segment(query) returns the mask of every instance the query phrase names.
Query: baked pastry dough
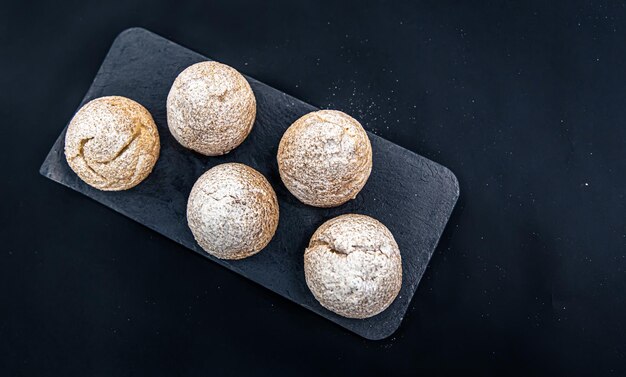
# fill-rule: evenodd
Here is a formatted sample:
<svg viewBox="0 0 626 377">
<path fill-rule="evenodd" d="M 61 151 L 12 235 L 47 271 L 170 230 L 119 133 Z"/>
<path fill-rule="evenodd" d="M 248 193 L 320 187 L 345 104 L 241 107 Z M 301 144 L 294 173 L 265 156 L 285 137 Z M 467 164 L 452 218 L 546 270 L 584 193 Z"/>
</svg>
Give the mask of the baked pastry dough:
<svg viewBox="0 0 626 377">
<path fill-rule="evenodd" d="M 132 188 L 145 179 L 151 172 L 159 156 L 160 146 L 158 130 L 151 115 L 142 105 L 128 98 L 117 96 L 108 96 L 92 100 L 79 109 L 70 122 L 65 137 L 65 156 L 70 167 L 84 182 L 95 188 L 106 191 L 117 191 Z"/>
<path fill-rule="evenodd" d="M 190 193 L 187 208 L 187 221 L 195 239 L 206 252 L 220 259 L 241 259 L 252 255 L 263 249 L 271 240 L 277 228 L 279 219 L 279 207 L 275 193 L 270 184 L 261 173 L 243 164 L 237 163 L 226 163 L 214 167 L 202 175 L 195 183 Z"/>
<path fill-rule="evenodd" d="M 367 318 L 380 313 L 390 305 L 399 293 L 402 283 L 402 268 L 401 255 L 397 244 L 391 232 L 380 222 L 368 216 L 355 214 L 347 214 L 332 219 L 321 225 L 313 235 L 304 254 L 304 269 L 307 286 L 322 306 L 340 315 L 350 318 Z"/>
<path fill-rule="evenodd" d="M 170 131 L 176 140 L 183 146 L 208 156 L 224 155 L 241 144 L 249 134 L 253 126 L 256 114 L 256 101 L 250 85 L 242 75 L 232 67 L 213 61 L 207 61 L 192 65 L 180 73 L 173 83 L 167 98 L 167 120 Z"/>
<path fill-rule="evenodd" d="M 367 181 L 372 168 L 372 148 L 367 134 L 359 122 L 343 112 L 331 110 L 321 110 L 304 115 L 293 123 L 284 134 L 279 145 L 277 159 L 281 179 L 289 191 L 303 203 L 318 207 L 331 207 L 338 206 L 356 197 Z"/>
</svg>

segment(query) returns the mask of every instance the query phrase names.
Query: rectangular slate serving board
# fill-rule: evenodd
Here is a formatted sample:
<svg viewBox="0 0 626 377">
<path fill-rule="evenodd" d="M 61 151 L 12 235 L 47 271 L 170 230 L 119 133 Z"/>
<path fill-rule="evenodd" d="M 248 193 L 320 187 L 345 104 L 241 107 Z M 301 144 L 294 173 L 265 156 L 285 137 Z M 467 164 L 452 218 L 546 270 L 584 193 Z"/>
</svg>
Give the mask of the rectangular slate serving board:
<svg viewBox="0 0 626 377">
<path fill-rule="evenodd" d="M 166 120 L 166 98 L 170 87 L 177 75 L 189 65 L 210 59 L 141 28 L 133 28 L 124 31 L 116 38 L 80 106 L 94 98 L 110 95 L 126 96 L 142 104 L 151 112 L 158 127 L 161 140 L 161 155 L 151 175 L 135 188 L 121 192 L 101 192 L 85 184 L 71 171 L 64 157 L 64 129 L 39 170 L 42 175 L 82 193 L 214 261 L 254 281 L 361 336 L 373 340 L 382 339 L 392 334 L 399 326 L 459 196 L 458 182 L 453 173 L 444 167 L 369 132 L 373 153 L 373 170 L 367 183 L 357 198 L 337 208 L 323 209 L 306 206 L 290 194 L 280 180 L 275 156 L 280 138 L 293 121 L 316 108 L 247 76 L 257 100 L 257 117 L 251 133 L 241 146 L 224 157 L 207 157 L 185 149 L 175 141 L 168 130 Z M 326 220 L 345 213 L 359 213 L 369 215 L 383 222 L 395 236 L 402 254 L 403 276 L 402 288 L 397 298 L 387 310 L 371 318 L 359 320 L 343 318 L 323 308 L 314 298 L 306 286 L 303 269 L 303 253 L 313 232 Z M 224 261 L 209 256 L 197 245 L 187 225 L 185 212 L 188 195 L 196 179 L 209 168 L 225 162 L 241 162 L 253 167 L 266 176 L 275 189 L 280 205 L 279 227 L 271 243 L 260 253 L 241 261 Z"/>
</svg>

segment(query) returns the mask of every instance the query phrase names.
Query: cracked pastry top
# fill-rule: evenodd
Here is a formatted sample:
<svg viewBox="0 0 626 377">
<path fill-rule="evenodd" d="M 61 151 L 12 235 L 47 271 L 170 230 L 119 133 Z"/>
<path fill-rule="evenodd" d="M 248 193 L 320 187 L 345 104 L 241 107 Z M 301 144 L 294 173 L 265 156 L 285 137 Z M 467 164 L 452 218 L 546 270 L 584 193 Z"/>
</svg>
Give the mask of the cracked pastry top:
<svg viewBox="0 0 626 377">
<path fill-rule="evenodd" d="M 304 254 L 304 268 L 306 283 L 314 296 L 322 306 L 342 316 L 350 318 L 367 318 L 380 313 L 390 305 L 399 293 L 402 283 L 402 263 L 399 248 L 391 232 L 380 222 L 368 216 L 355 214 L 347 214 L 332 219 L 321 225 L 313 235 Z"/>
<path fill-rule="evenodd" d="M 124 97 L 114 96 L 96 98 L 81 107 L 71 120 L 66 132 L 64 149 L 67 162 L 73 171 L 88 185 L 103 191 L 118 191 L 132 188 L 144 180 L 151 172 L 159 156 L 160 144 L 157 128 L 151 115 L 141 104 Z"/>
<path fill-rule="evenodd" d="M 240 259 L 248 257 L 260 251 L 270 242 L 277 228 L 279 219 L 279 208 L 276 195 L 270 184 L 262 174 L 252 168 L 240 163 L 227 163 L 213 167 L 198 178 L 190 193 L 187 206 L 187 217 L 188 225 L 194 237 L 203 250 L 219 259 Z"/>
<path fill-rule="evenodd" d="M 290 192 L 303 203 L 318 207 L 332 207 L 340 205 L 356 197 L 367 181 L 372 169 L 372 148 L 367 134 L 359 122 L 343 112 L 332 110 L 322 110 L 309 113 L 296 120 L 287 130 L 280 141 L 277 158 L 281 179 Z"/>
<path fill-rule="evenodd" d="M 176 140 L 182 145 L 187 148 L 208 156 L 214 156 L 226 154 L 243 142 L 250 132 L 253 126 L 256 114 L 256 102 L 255 97 L 249 84 L 239 72 L 233 68 L 217 62 L 207 61 L 194 64 L 182 71 L 174 81 L 167 98 L 167 120 L 170 131 Z"/>
</svg>

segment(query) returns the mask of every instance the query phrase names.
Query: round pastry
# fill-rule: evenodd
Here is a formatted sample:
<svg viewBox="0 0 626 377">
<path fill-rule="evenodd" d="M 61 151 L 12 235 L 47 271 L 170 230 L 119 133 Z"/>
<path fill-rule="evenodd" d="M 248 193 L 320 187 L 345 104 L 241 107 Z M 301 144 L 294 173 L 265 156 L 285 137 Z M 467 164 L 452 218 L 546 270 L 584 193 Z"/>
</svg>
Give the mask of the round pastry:
<svg viewBox="0 0 626 377">
<path fill-rule="evenodd" d="M 168 126 L 175 139 L 183 146 L 208 156 L 224 155 L 242 143 L 251 131 L 256 115 L 256 102 L 254 94 L 248 82 L 238 71 L 233 68 L 223 64 L 211 61 L 205 61 L 190 66 L 180 73 L 173 83 L 167 98 L 167 114 Z"/>
<path fill-rule="evenodd" d="M 142 105 L 128 98 L 117 96 L 108 96 L 92 100 L 79 109 L 70 122 L 65 137 L 65 156 L 70 167 L 84 182 L 95 188 L 106 191 L 117 191 L 132 188 L 145 179 L 151 172 L 159 156 L 160 146 L 158 130 L 151 115 Z"/>
<path fill-rule="evenodd" d="M 393 301 L 399 293 L 402 282 L 402 270 L 401 255 L 397 244 L 392 234 L 382 223 L 368 216 L 355 214 L 347 214 L 332 219 L 321 225 L 313 235 L 304 254 L 304 267 L 306 282 L 314 296 L 322 306 L 342 316 L 350 318 L 368 318 L 385 310 Z"/>
<path fill-rule="evenodd" d="M 279 206 L 274 190 L 262 174 L 244 164 L 234 163 L 227 163 L 213 167 L 198 178 L 190 193 L 187 208 L 187 220 L 194 237 L 200 246 L 209 254 L 222 259 L 242 259 L 257 253 L 269 243 L 277 229 L 279 218 Z"/>
<path fill-rule="evenodd" d="M 318 207 L 332 207 L 340 205 L 356 197 L 367 181 L 372 168 L 372 148 L 367 134 L 359 122 L 343 112 L 331 110 L 322 110 L 309 113 L 296 120 L 287 130 L 280 141 L 277 158 L 280 176 L 287 189 L 303 203 Z"/>
</svg>

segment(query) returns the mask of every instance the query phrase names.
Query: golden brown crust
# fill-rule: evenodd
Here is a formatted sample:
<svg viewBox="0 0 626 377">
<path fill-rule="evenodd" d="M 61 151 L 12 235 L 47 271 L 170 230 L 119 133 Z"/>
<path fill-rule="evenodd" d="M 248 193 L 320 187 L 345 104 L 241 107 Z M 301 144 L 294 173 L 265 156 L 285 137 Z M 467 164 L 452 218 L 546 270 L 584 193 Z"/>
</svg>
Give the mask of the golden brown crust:
<svg viewBox="0 0 626 377">
<path fill-rule="evenodd" d="M 132 188 L 145 179 L 151 172 L 159 156 L 160 144 L 157 127 L 151 115 L 142 105 L 128 98 L 117 96 L 109 96 L 95 99 L 81 107 L 70 122 L 65 137 L 65 156 L 70 167 L 85 182 L 91 186 L 104 191 L 117 191 Z"/>
<path fill-rule="evenodd" d="M 401 255 L 397 244 L 391 232 L 380 222 L 368 216 L 355 214 L 347 214 L 332 219 L 321 225 L 313 235 L 304 254 L 304 267 L 306 282 L 310 290 L 322 306 L 340 315 L 350 318 L 367 318 L 380 313 L 390 305 L 399 293 L 402 283 L 402 268 Z"/>
<path fill-rule="evenodd" d="M 167 98 L 167 112 L 168 126 L 172 134 L 179 143 L 185 147 L 209 156 L 224 155 L 242 143 L 251 131 L 256 115 L 256 102 L 254 94 L 248 82 L 238 71 L 233 68 L 223 64 L 211 61 L 207 61 L 192 65 L 180 73 L 173 83 Z"/>
<path fill-rule="evenodd" d="M 340 205 L 356 197 L 367 181 L 372 169 L 372 148 L 367 134 L 358 121 L 340 111 L 322 110 L 309 113 L 296 120 L 287 130 L 280 141 L 277 158 L 281 179 L 290 192 L 305 204 L 320 207 L 332 207 Z"/>
<path fill-rule="evenodd" d="M 222 259 L 242 259 L 257 253 L 269 243 L 277 229 L 279 218 L 279 208 L 276 195 L 270 184 L 263 175 L 250 167 L 239 163 L 226 163 L 214 167 L 203 174 L 195 183 L 189 196 L 187 211 L 188 224 L 198 244 L 209 254 Z"/>
</svg>

